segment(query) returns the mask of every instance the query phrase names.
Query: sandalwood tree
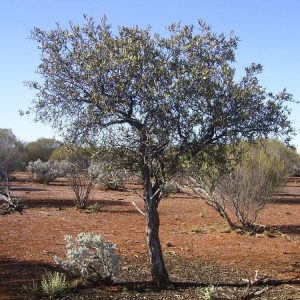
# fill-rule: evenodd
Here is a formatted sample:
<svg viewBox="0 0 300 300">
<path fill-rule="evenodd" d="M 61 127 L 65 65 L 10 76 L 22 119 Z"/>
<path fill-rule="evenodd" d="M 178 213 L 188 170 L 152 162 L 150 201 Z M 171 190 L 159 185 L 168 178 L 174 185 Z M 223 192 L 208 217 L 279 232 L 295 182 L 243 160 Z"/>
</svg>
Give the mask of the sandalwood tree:
<svg viewBox="0 0 300 300">
<path fill-rule="evenodd" d="M 36 96 L 31 109 L 38 121 L 50 123 L 72 141 L 95 144 L 99 141 L 105 141 L 107 136 L 114 137 L 115 144 L 130 149 L 141 172 L 143 180 L 147 243 L 153 279 L 160 289 L 169 285 L 169 277 L 164 263 L 159 236 L 159 220 L 158 207 L 166 180 L 176 173 L 177 166 L 181 165 L 183 159 L 196 155 L 200 151 L 213 155 L 225 145 L 236 145 L 241 139 L 251 141 L 260 138 L 284 136 L 288 137 L 292 130 L 288 118 L 289 112 L 285 104 L 293 97 L 285 91 L 275 94 L 269 93 L 260 85 L 256 76 L 263 68 L 259 65 L 253 64 L 245 70 L 245 74 L 239 81 L 235 77 L 235 52 L 239 39 L 232 35 L 216 34 L 201 20 L 196 27 L 177 24 L 170 25 L 165 36 L 152 33 L 150 28 L 130 27 L 121 26 L 114 31 L 104 17 L 98 25 L 92 18 L 85 17 L 85 23 L 81 25 L 71 25 L 66 29 L 59 26 L 52 30 L 46 31 L 36 28 L 32 32 L 32 38 L 36 41 L 41 52 L 41 62 L 36 71 L 42 80 L 27 83 L 30 87 L 36 90 Z"/>
</svg>

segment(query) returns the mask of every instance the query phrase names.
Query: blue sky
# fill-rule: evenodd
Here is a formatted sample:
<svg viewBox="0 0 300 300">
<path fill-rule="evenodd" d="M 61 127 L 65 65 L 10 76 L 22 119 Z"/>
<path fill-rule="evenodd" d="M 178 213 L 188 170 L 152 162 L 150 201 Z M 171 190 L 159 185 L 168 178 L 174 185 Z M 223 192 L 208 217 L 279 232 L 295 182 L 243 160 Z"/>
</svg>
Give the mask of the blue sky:
<svg viewBox="0 0 300 300">
<path fill-rule="evenodd" d="M 29 108 L 34 93 L 24 86 L 23 82 L 27 80 L 36 79 L 35 69 L 39 62 L 39 53 L 36 43 L 28 38 L 33 27 L 39 27 L 43 29 L 53 29 L 57 21 L 62 26 L 68 26 L 68 21 L 75 23 L 83 23 L 83 14 L 99 19 L 105 14 L 114 28 L 120 25 L 129 25 L 152 26 L 154 32 L 164 33 L 167 25 L 173 22 L 180 21 L 185 24 L 196 24 L 198 19 L 203 19 L 218 33 L 223 32 L 229 34 L 232 30 L 240 39 L 236 57 L 238 74 L 242 73 L 244 68 L 253 62 L 260 63 L 264 66 L 264 71 L 260 78 L 261 83 L 270 91 L 277 92 L 285 88 L 294 95 L 294 100 L 300 100 L 300 0 L 253 0 L 249 1 L 231 0 L 106 0 L 0 0 L 0 36 L 1 40 L 0 49 L 0 102 L 1 106 L 0 115 L 0 128 L 11 128 L 17 137 L 24 141 L 31 141 L 41 137 L 59 137 L 49 126 L 33 122 L 32 117 L 20 117 L 17 110 Z M 297 134 L 293 141 L 300 153 L 300 104 L 290 104 L 292 111 L 291 115 Z"/>
</svg>

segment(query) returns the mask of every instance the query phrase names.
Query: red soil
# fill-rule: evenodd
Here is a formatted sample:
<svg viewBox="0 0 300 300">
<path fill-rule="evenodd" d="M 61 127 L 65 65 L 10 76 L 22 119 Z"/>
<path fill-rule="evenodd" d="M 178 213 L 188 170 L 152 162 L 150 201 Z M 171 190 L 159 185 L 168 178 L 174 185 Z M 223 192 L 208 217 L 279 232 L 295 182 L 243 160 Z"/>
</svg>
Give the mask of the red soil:
<svg viewBox="0 0 300 300">
<path fill-rule="evenodd" d="M 105 239 L 117 244 L 122 260 L 131 261 L 133 257 L 141 256 L 147 253 L 145 242 L 145 226 L 144 218 L 129 201 L 135 201 L 139 207 L 143 207 L 142 199 L 136 194 L 141 191 L 139 186 L 132 187 L 138 192 L 98 190 L 93 193 L 93 200 L 103 205 L 100 213 L 84 213 L 74 208 L 73 201 L 74 197 L 65 180 L 57 180 L 49 185 L 45 185 L 28 182 L 26 173 L 19 173 L 13 184 L 13 196 L 27 202 L 27 208 L 22 216 L 17 213 L 0 216 L 0 299 L 18 299 L 18 292 L 24 284 L 28 284 L 34 279 L 40 279 L 42 273 L 53 264 L 53 255 L 64 256 L 65 250 L 64 235 L 70 234 L 75 235 L 80 232 L 91 232 L 103 235 Z M 229 231 L 224 222 L 213 209 L 207 206 L 204 202 L 181 193 L 172 195 L 162 200 L 159 208 L 161 220 L 160 236 L 164 252 L 184 259 L 197 258 L 207 264 L 230 267 L 254 274 L 254 270 L 259 270 L 261 274 L 280 279 L 300 278 L 300 182 L 295 180 L 289 183 L 285 189 L 285 193 L 277 197 L 279 201 L 267 205 L 259 216 L 259 223 L 275 227 L 281 230 L 282 234 L 275 234 L 272 238 L 264 234 L 254 236 L 242 235 Z"/>
</svg>

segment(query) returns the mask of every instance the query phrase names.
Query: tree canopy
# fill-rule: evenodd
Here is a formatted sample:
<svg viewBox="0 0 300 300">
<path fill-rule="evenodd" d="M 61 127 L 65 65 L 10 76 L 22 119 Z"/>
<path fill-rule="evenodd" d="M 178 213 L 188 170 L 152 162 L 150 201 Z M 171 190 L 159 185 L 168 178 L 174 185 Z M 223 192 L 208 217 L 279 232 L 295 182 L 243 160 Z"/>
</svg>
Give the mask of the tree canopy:
<svg viewBox="0 0 300 300">
<path fill-rule="evenodd" d="M 173 24 L 168 27 L 168 33 L 164 36 L 151 32 L 151 28 L 130 27 L 120 26 L 115 32 L 104 17 L 98 25 L 92 18 L 85 17 L 85 22 L 82 26 L 70 23 L 69 29 L 61 28 L 58 24 L 54 30 L 46 31 L 36 28 L 32 32 L 32 38 L 37 41 L 41 54 L 41 62 L 37 69 L 42 81 L 28 82 L 29 86 L 37 91 L 32 110 L 38 121 L 49 122 L 71 140 L 92 143 L 105 142 L 108 135 L 113 136 L 115 145 L 125 146 L 136 152 L 136 158 L 143 176 L 148 245 L 153 277 L 159 287 L 168 284 L 168 276 L 163 263 L 158 235 L 159 221 L 157 207 L 161 196 L 166 174 L 175 174 L 174 170 L 184 155 L 194 156 L 202 150 L 212 156 L 224 146 L 235 145 L 241 140 L 253 141 L 259 139 L 281 137 L 288 140 L 292 131 L 286 102 L 292 100 L 292 96 L 285 90 L 275 94 L 268 92 L 259 83 L 257 76 L 262 70 L 262 65 L 252 64 L 245 70 L 245 74 L 240 80 L 236 79 L 234 64 L 238 38 L 233 35 L 215 34 L 209 26 L 200 20 L 197 27 Z"/>
<path fill-rule="evenodd" d="M 43 161 L 48 161 L 53 151 L 60 147 L 63 144 L 53 138 L 40 138 L 35 141 L 31 142 L 26 145 L 26 151 L 29 160 L 34 161 L 38 159 L 42 160 Z"/>
<path fill-rule="evenodd" d="M 22 164 L 24 160 L 24 146 L 22 142 L 18 140 L 14 134 L 11 129 L 0 128 L 0 181 L 4 180 L 8 180 L 10 173 L 16 169 L 24 167 Z"/>
</svg>

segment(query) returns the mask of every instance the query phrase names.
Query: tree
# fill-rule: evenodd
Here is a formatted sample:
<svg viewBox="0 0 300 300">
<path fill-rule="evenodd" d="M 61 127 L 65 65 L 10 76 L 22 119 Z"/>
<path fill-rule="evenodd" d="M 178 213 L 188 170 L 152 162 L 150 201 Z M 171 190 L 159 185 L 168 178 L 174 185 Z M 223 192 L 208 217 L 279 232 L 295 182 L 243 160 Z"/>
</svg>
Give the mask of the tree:
<svg viewBox="0 0 300 300">
<path fill-rule="evenodd" d="M 45 162 L 48 161 L 53 151 L 60 147 L 63 144 L 53 138 L 40 138 L 35 141 L 31 142 L 26 145 L 26 150 L 28 157 L 29 161 L 35 161 L 39 159 Z"/>
<path fill-rule="evenodd" d="M 11 172 L 23 167 L 22 162 L 23 164 L 24 152 L 24 147 L 23 143 L 19 141 L 12 131 L 11 129 L 5 129 L 1 128 L 0 131 L 0 179 L 5 179 L 9 176 Z"/>
<path fill-rule="evenodd" d="M 156 34 L 152 35 L 150 28 L 142 29 L 138 27 L 119 27 L 115 35 L 104 17 L 98 26 L 93 19 L 85 17 L 85 22 L 82 26 L 70 24 L 70 29 L 61 28 L 58 24 L 54 30 L 46 31 L 36 28 L 32 32 L 32 39 L 36 40 L 41 51 L 41 62 L 37 69 L 43 81 L 28 82 L 28 86 L 37 91 L 31 110 L 38 121 L 49 122 L 72 141 L 95 144 L 107 141 L 107 135 L 115 137 L 114 146 L 127 147 L 136 153 L 135 157 L 143 178 L 147 241 L 152 274 L 153 279 L 160 289 L 169 285 L 169 277 L 164 263 L 159 236 L 159 222 L 158 206 L 163 193 L 164 184 L 175 173 L 183 158 L 196 155 L 200 150 L 211 156 L 226 144 L 235 145 L 241 140 L 252 141 L 256 139 L 280 136 L 289 137 L 292 130 L 288 117 L 289 111 L 284 104 L 293 98 L 285 90 L 276 95 L 269 93 L 260 85 L 256 76 L 262 69 L 261 65 L 252 64 L 240 81 L 235 81 L 235 52 L 238 41 L 237 37 L 214 34 L 209 26 L 199 20 L 199 27 L 171 24 L 167 38 Z"/>
<path fill-rule="evenodd" d="M 24 167 L 23 163 L 24 161 L 24 147 L 23 143 L 19 141 L 13 133 L 11 129 L 5 129 L 1 128 L 0 131 L 0 200 L 4 200 L 8 204 L 7 211 L 15 210 L 21 212 L 22 208 L 12 197 L 10 186 L 11 172 Z"/>
<path fill-rule="evenodd" d="M 262 141 L 257 144 L 251 144 L 241 143 L 241 147 L 245 149 L 242 158 L 237 160 L 234 157 L 232 163 L 228 163 L 231 169 L 214 168 L 214 166 L 209 166 L 211 173 L 204 172 L 208 161 L 195 163 L 185 170 L 185 175 L 182 181 L 184 185 L 192 189 L 196 195 L 204 196 L 205 202 L 216 210 L 232 229 L 239 229 L 255 231 L 262 228 L 254 224 L 259 213 L 274 194 L 280 190 L 288 178 L 288 174 L 290 161 L 290 150 L 281 143 L 274 141 Z M 239 224 L 236 223 L 231 216 L 235 217 Z"/>
</svg>

